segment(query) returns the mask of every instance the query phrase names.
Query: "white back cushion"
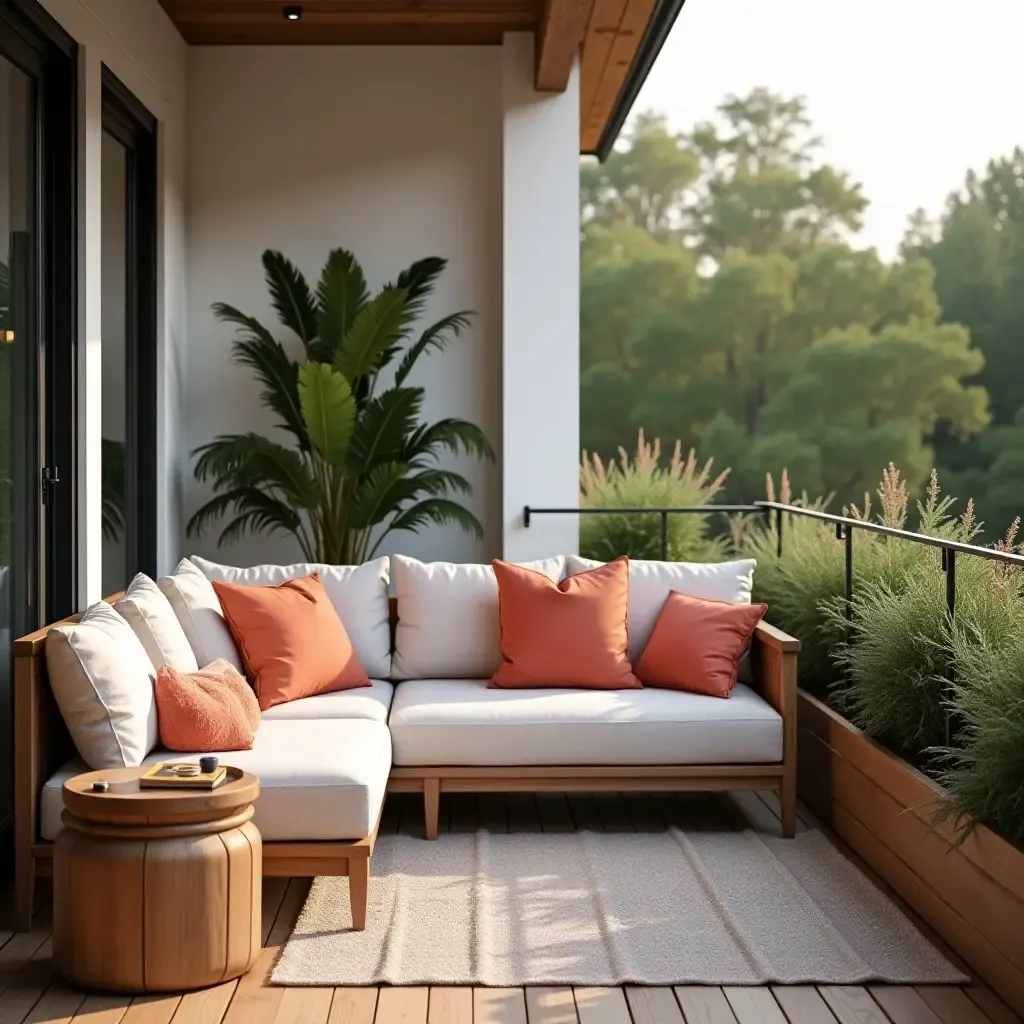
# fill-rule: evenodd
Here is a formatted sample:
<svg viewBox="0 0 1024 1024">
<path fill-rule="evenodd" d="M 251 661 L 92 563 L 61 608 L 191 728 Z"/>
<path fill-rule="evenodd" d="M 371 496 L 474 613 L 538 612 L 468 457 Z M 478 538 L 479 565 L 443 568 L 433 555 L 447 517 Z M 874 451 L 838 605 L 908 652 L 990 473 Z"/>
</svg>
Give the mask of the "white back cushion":
<svg viewBox="0 0 1024 1024">
<path fill-rule="evenodd" d="M 500 663 L 498 604 L 498 585 L 491 565 L 442 562 L 424 563 L 410 557 L 395 555 L 392 560 L 398 615 L 392 671 L 393 679 L 480 679 L 492 676 Z M 565 577 L 565 558 L 559 556 L 520 564 L 540 572 L 558 583 Z"/>
<path fill-rule="evenodd" d="M 140 572 L 135 577 L 123 597 L 113 607 L 128 623 L 142 644 L 154 666 L 158 668 L 165 665 L 184 672 L 195 672 L 200 667 L 183 629 L 168 599 L 153 580 Z"/>
<path fill-rule="evenodd" d="M 142 643 L 125 620 L 110 605 L 101 602 L 90 607 L 76 624 L 53 627 L 46 637 L 46 656 L 50 685 L 65 722 L 82 759 L 94 770 L 138 766 L 157 743 L 158 732 L 154 685 L 156 671 Z"/>
<path fill-rule="evenodd" d="M 221 658 L 225 659 L 244 675 L 245 668 L 225 620 L 219 600 L 210 581 L 197 566 L 187 559 L 183 559 L 178 565 L 173 575 L 157 580 L 158 587 L 168 599 L 191 647 L 198 664 L 202 668 Z"/>
<path fill-rule="evenodd" d="M 388 594 L 390 559 L 384 557 L 356 566 L 336 566 L 313 563 L 301 563 L 289 565 L 260 565 L 244 568 L 221 565 L 193 555 L 191 560 L 209 580 L 257 586 L 273 586 L 285 581 L 319 573 L 327 595 L 343 624 L 361 664 L 370 678 L 388 678 L 391 672 L 391 654 Z"/>
<path fill-rule="evenodd" d="M 720 563 L 665 562 L 650 560 L 630 560 L 627 620 L 630 662 L 635 665 L 645 649 L 666 599 L 673 590 L 692 597 L 734 604 L 750 604 L 755 560 L 751 558 Z M 601 566 L 602 562 L 571 555 L 567 559 L 567 575 L 571 576 Z"/>
</svg>

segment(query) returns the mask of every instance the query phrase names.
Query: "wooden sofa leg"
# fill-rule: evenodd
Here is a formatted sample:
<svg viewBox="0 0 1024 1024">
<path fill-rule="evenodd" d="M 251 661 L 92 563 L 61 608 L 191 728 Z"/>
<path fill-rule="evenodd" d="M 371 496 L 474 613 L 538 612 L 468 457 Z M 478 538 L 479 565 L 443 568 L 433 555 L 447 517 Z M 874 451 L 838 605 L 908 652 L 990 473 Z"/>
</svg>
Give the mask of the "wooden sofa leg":
<svg viewBox="0 0 1024 1024">
<path fill-rule="evenodd" d="M 424 780 L 424 798 L 425 832 L 426 840 L 436 840 L 438 835 L 439 819 L 440 778 L 429 778 Z"/>
<path fill-rule="evenodd" d="M 370 857 L 352 857 L 348 863 L 351 912 L 353 929 L 359 931 L 364 930 L 366 926 Z"/>
<path fill-rule="evenodd" d="M 781 809 L 781 820 L 782 834 L 784 838 L 793 838 L 796 832 L 797 810 L 797 776 L 794 766 L 789 766 L 782 780 L 779 793 Z"/>
</svg>

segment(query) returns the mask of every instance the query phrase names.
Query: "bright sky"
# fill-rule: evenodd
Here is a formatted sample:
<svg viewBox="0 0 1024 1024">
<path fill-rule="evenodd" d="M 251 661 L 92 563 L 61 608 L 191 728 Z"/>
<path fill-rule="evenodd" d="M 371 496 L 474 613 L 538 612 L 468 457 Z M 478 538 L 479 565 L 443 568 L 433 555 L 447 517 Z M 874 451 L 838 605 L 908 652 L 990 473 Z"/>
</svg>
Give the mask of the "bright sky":
<svg viewBox="0 0 1024 1024">
<path fill-rule="evenodd" d="M 816 133 L 824 138 L 823 158 L 860 181 L 870 202 L 859 244 L 876 246 L 887 259 L 895 253 L 910 213 L 920 205 L 933 215 L 940 211 L 948 193 L 961 184 L 967 168 L 983 169 L 989 159 L 1024 144 L 1024 3 L 1017 0 L 711 0 L 687 0 L 633 110 L 652 108 L 667 113 L 674 129 L 689 130 L 696 121 L 709 119 L 726 93 L 744 94 L 760 84 L 785 95 L 805 95 Z"/>
</svg>

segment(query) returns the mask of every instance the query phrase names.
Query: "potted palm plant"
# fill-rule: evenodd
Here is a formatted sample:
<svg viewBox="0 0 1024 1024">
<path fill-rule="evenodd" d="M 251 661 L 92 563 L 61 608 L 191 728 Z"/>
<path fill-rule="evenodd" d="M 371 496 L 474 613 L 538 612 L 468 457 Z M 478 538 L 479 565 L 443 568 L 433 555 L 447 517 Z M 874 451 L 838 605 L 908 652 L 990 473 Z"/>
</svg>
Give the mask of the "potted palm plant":
<svg viewBox="0 0 1024 1024">
<path fill-rule="evenodd" d="M 439 258 L 420 259 L 372 298 L 362 268 L 350 251 L 331 251 L 314 292 L 296 266 L 277 251 L 267 250 L 262 259 L 271 300 L 281 323 L 300 338 L 303 358 L 295 360 L 261 322 L 224 303 L 213 305 L 216 319 L 236 326 L 233 361 L 251 369 L 262 387 L 261 401 L 274 412 L 292 444 L 283 444 L 254 432 L 221 435 L 194 450 L 196 479 L 212 482 L 214 496 L 192 515 L 186 531 L 195 536 L 226 517 L 218 543 L 232 542 L 247 532 L 283 532 L 294 536 L 306 560 L 331 564 L 358 563 L 372 556 L 386 535 L 399 530 L 417 531 L 425 525 L 453 523 L 478 536 L 483 533 L 478 519 L 452 496 L 472 493 L 465 476 L 440 464 L 443 456 L 460 453 L 491 460 L 494 453 L 480 428 L 456 417 L 425 424 L 421 417 L 424 389 L 408 383 L 414 366 L 426 353 L 443 349 L 469 326 L 470 311 L 455 312 L 420 330 L 415 327 L 447 262 Z"/>
</svg>

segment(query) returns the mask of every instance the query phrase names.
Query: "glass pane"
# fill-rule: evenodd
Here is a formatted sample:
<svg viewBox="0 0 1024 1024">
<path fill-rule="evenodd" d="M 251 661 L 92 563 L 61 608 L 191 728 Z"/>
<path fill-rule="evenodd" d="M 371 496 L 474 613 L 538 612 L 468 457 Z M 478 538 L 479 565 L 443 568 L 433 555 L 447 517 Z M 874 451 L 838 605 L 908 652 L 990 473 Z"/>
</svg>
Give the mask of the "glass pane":
<svg viewBox="0 0 1024 1024">
<path fill-rule="evenodd" d="M 127 564 L 127 540 L 125 471 L 127 355 L 126 234 L 128 152 L 115 138 L 104 132 L 102 148 L 102 488 L 103 514 L 103 594 L 108 595 L 124 589 L 135 567 Z"/>
<path fill-rule="evenodd" d="M 28 558 L 15 542 L 27 525 L 14 519 L 27 507 L 26 496 L 18 492 L 17 480 L 26 487 L 24 439 L 31 434 L 26 429 L 24 393 L 32 349 L 30 312 L 33 214 L 33 82 L 23 73 L 0 56 L 0 736 L 11 736 L 11 640 L 25 628 Z M 0 819 L 10 813 L 10 788 L 4 785 L 0 799 Z M 14 554 L 18 554 L 18 565 L 11 561 Z"/>
</svg>

